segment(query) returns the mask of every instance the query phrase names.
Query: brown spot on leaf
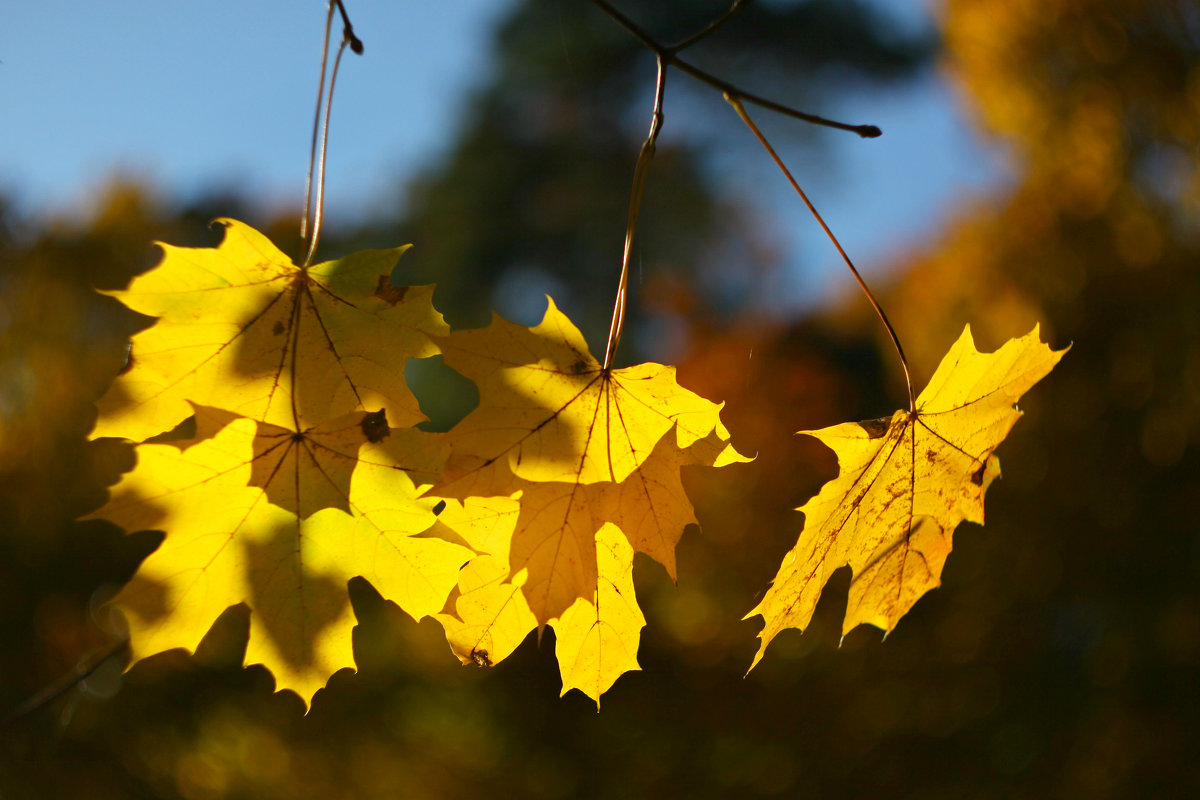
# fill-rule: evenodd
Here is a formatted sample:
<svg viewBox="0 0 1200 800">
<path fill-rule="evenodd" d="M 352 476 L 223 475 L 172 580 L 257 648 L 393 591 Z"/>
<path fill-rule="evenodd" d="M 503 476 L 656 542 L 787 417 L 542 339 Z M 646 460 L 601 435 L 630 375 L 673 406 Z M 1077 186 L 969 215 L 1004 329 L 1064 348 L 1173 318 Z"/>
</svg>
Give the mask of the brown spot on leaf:
<svg viewBox="0 0 1200 800">
<path fill-rule="evenodd" d="M 871 439 L 879 438 L 885 435 L 889 427 L 891 419 L 887 418 L 881 418 L 869 420 L 859 421 L 857 424 L 865 430 Z"/>
<path fill-rule="evenodd" d="M 393 306 L 402 301 L 406 295 L 408 287 L 397 287 L 391 284 L 389 275 L 383 274 L 379 276 L 375 294 L 376 296 Z"/>
<path fill-rule="evenodd" d="M 572 365 L 571 370 L 574 374 L 580 374 L 587 371 L 588 367 L 587 363 L 583 360 L 579 360 Z"/>
<path fill-rule="evenodd" d="M 973 472 L 970 479 L 973 484 L 977 486 L 982 486 L 983 484 L 984 473 L 986 468 L 986 463 L 981 465 L 975 472 Z"/>
<path fill-rule="evenodd" d="M 275 335 L 279 335 L 284 333 L 286 329 L 282 321 L 276 321 L 272 329 L 272 333 Z"/>
<path fill-rule="evenodd" d="M 377 410 L 379 411 L 365 413 L 361 423 L 361 427 L 365 437 L 369 442 L 376 443 L 381 441 L 390 435 L 390 428 L 386 418 L 384 409 Z"/>
<path fill-rule="evenodd" d="M 487 650 L 477 649 L 473 649 L 470 654 L 470 657 L 477 667 L 483 668 L 492 666 Z"/>
</svg>

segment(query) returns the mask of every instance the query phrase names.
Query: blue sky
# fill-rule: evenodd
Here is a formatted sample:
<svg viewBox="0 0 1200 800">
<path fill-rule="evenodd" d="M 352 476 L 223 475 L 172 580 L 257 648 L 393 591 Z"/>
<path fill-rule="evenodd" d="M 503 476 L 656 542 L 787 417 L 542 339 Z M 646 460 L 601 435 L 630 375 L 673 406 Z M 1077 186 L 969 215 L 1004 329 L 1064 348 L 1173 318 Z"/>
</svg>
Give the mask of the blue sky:
<svg viewBox="0 0 1200 800">
<path fill-rule="evenodd" d="M 0 139 L 0 190 L 17 196 L 28 210 L 79 208 L 92 190 L 118 171 L 144 177 L 174 194 L 235 183 L 262 201 L 301 204 L 326 5 L 320 0 L 258 0 L 252 3 L 42 0 L 8 4 L 0 39 L 0 104 L 7 118 Z M 464 86 L 485 66 L 490 25 L 507 4 L 496 0 L 456 0 L 444 3 L 355 0 L 349 5 L 356 31 L 367 44 L 364 57 L 345 57 L 335 99 L 328 187 L 331 209 L 353 212 L 386 189 L 394 175 L 411 171 L 449 138 Z"/>
<path fill-rule="evenodd" d="M 7 119 L 0 137 L 0 190 L 31 212 L 83 213 L 94 190 L 117 173 L 139 177 L 172 197 L 232 186 L 267 206 L 300 208 L 325 6 L 323 0 L 263 0 L 242 4 L 181 2 L 41 0 L 10 4 L 0 36 L 0 105 Z M 367 213 L 373 204 L 394 202 L 395 179 L 411 174 L 447 146 L 471 83 L 486 72 L 490 28 L 508 6 L 507 0 L 457 0 L 447 3 L 354 0 L 349 6 L 355 28 L 366 44 L 365 57 L 346 56 L 336 95 L 328 170 L 327 209 L 334 219 Z M 880 124 L 886 135 L 869 142 L 848 134 L 829 133 L 829 164 L 807 176 L 800 152 L 784 154 L 857 262 L 869 273 L 885 265 L 898 243 L 912 244 L 936 230 L 963 190 L 983 189 L 1003 174 L 998 156 L 982 148 L 971 134 L 953 92 L 933 73 L 899 91 L 848 91 L 834 112 L 848 121 Z M 779 240 L 787 246 L 797 279 L 778 293 L 784 306 L 806 306 L 842 288 L 844 272 L 781 177 L 759 197 L 776 212 Z M 918 1 L 898 8 L 910 22 L 924 14 Z M 728 157 L 766 158 L 749 147 Z"/>
</svg>

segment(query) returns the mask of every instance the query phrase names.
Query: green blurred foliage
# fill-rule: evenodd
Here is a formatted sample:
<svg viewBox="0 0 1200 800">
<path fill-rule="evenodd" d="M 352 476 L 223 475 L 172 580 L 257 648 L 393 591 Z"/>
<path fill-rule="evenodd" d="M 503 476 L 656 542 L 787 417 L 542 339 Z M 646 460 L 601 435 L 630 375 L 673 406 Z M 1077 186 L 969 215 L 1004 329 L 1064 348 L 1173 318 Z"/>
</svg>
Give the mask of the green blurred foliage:
<svg viewBox="0 0 1200 800">
<path fill-rule="evenodd" d="M 759 456 L 754 464 L 686 475 L 702 526 L 682 539 L 677 587 L 657 565 L 639 559 L 636 578 L 647 619 L 638 672 L 620 678 L 599 713 L 578 693 L 560 699 L 550 631 L 492 670 L 459 667 L 435 622 L 413 623 L 361 581 L 352 581 L 358 673 L 338 672 L 305 716 L 297 697 L 276 693 L 265 669 L 240 667 L 247 623 L 243 609 L 227 611 L 194 656 L 166 652 L 121 675 L 117 659 L 0 731 L 0 796 L 142 798 L 744 797 L 748 796 L 949 798 L 1190 796 L 1197 792 L 1200 540 L 1195 498 L 1200 495 L 1200 326 L 1197 148 L 1200 143 L 1200 21 L 1189 3 L 1080 0 L 953 0 L 942 9 L 943 66 L 986 133 L 1010 150 L 1013 176 L 995 195 L 964 199 L 961 213 L 925 251 L 907 256 L 883 297 L 919 376 L 927 376 L 966 321 L 989 348 L 1041 321 L 1051 344 L 1075 346 L 1056 372 L 1021 402 L 1028 414 L 1000 452 L 1006 476 L 990 490 L 987 527 L 960 529 L 941 590 L 924 597 L 885 643 L 873 629 L 838 637 L 846 581 L 832 583 L 808 632 L 783 634 L 745 680 L 757 622 L 738 623 L 796 538 L 800 506 L 837 468 L 827 450 L 783 433 L 889 413 L 905 396 L 891 354 L 861 299 L 783 328 L 738 304 L 775 264 L 756 244 L 753 212 L 716 193 L 701 161 L 707 137 L 666 139 L 654 162 L 640 234 L 644 277 L 631 300 L 641 320 L 623 359 L 656 344 L 680 352 L 680 382 L 727 405 L 725 414 L 739 449 Z M 0 206 L 0 707 L 14 708 L 109 645 L 119 626 L 101 607 L 157 539 L 75 519 L 93 508 L 133 455 L 123 442 L 86 442 L 94 400 L 122 363 L 127 335 L 147 323 L 90 288 L 115 288 L 156 260 L 149 241 L 212 245 L 212 216 L 242 217 L 297 253 L 294 223 L 258 219 L 233 196 L 174 209 L 132 186 L 115 185 L 86 222 L 24 220 Z M 652 60 L 588 4 L 528 0 L 499 28 L 495 64 L 444 157 L 411 188 L 404 213 L 326 235 L 324 253 L 413 240 L 395 280 L 439 283 L 438 304 L 456 324 L 480 324 L 494 305 L 529 321 L 549 288 L 596 342 L 607 325 L 635 154 L 648 117 Z M 900 37 L 854 3 L 757 3 L 694 56 L 732 79 L 817 112 L 841 71 L 897 80 L 924 62 L 931 40 Z M 629 11 L 665 41 L 683 37 L 723 5 L 644 3 Z M 715 109 L 676 75 L 667 93 L 692 93 L 668 125 L 704 127 Z M 417 368 L 423 400 L 444 425 L 456 415 L 434 370 Z"/>
</svg>

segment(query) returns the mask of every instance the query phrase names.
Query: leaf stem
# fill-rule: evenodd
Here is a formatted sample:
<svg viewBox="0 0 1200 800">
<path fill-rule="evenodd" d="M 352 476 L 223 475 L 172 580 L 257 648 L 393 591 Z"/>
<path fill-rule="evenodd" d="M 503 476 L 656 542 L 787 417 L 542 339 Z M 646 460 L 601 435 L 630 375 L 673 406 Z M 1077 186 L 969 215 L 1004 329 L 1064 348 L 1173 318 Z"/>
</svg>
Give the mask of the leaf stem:
<svg viewBox="0 0 1200 800">
<path fill-rule="evenodd" d="M 882 308 L 848 255 L 830 228 L 767 139 L 748 114 L 739 98 L 726 94 L 725 98 L 763 146 L 817 221 L 838 252 L 872 306 L 888 333 L 902 365 L 908 396 L 910 413 L 915 410 L 915 398 L 908 363 L 897 334 Z"/>
<path fill-rule="evenodd" d="M 317 249 L 322 221 L 326 159 L 330 113 L 337 76 L 341 58 L 347 46 L 355 53 L 361 55 L 364 51 L 363 43 L 355 34 L 342 0 L 330 0 L 328 7 L 322 50 L 321 68 L 310 152 L 309 166 L 306 177 L 304 210 L 300 228 L 301 239 L 309 239 L 302 267 L 310 265 Z M 325 95 L 326 75 L 330 36 L 335 8 L 339 11 L 343 22 L 343 36 L 338 48 L 328 86 L 328 96 Z M 316 175 L 314 201 L 314 170 Z"/>
<path fill-rule="evenodd" d="M 311 265 L 318 245 L 323 218 L 323 208 L 327 149 L 330 115 L 334 91 L 341 58 L 349 41 L 344 38 L 338 47 L 331 73 L 321 127 L 321 140 L 317 164 L 315 197 L 312 206 L 312 228 L 307 251 L 301 266 L 306 267 Z"/>
<path fill-rule="evenodd" d="M 673 66 L 697 80 L 725 94 L 812 124 L 853 132 L 864 138 L 873 138 L 881 135 L 881 129 L 874 125 L 854 125 L 836 121 L 798 110 L 777 102 L 748 92 L 703 70 L 680 58 L 676 52 L 710 34 L 745 4 L 736 1 L 730 11 L 698 33 L 675 47 L 664 46 L 606 0 L 590 0 L 594 4 L 648 48 L 667 66 Z"/>
<path fill-rule="evenodd" d="M 335 4 L 331 2 L 328 7 L 322 47 L 322 53 L 318 92 L 316 100 L 308 166 L 305 184 L 305 197 L 300 229 L 300 234 L 302 241 L 307 238 L 312 207 L 313 175 L 317 158 L 317 150 L 319 141 L 326 80 L 327 58 Z"/>
<path fill-rule="evenodd" d="M 747 5 L 750 0 L 733 0 L 727 11 L 696 33 L 673 46 L 664 46 L 606 0 L 590 0 L 594 4 L 655 54 L 657 71 L 654 107 L 649 135 L 643 144 L 636 163 L 624 244 L 620 277 L 603 362 L 603 370 L 610 370 L 621 336 L 625 318 L 628 289 L 629 262 L 646 180 L 663 122 L 663 105 L 667 68 L 672 65 L 697 80 L 722 92 L 726 99 L 732 103 L 790 179 L 791 175 L 765 139 L 745 113 L 742 100 L 809 123 L 854 132 L 863 137 L 872 138 L 881 135 L 880 129 L 873 125 L 851 125 L 804 112 L 747 92 L 681 59 L 677 53 L 714 33 Z M 908 368 L 894 331 L 838 242 L 797 184 L 791 181 L 836 246 L 889 330 L 900 355 L 907 380 Z M 912 386 L 908 380 L 910 401 L 912 406 Z"/>
<path fill-rule="evenodd" d="M 636 163 L 626 228 L 620 277 L 603 363 L 604 371 L 610 369 L 622 333 L 625 317 L 630 257 L 650 164 L 656 149 L 656 144 L 664 119 L 662 111 L 666 78 L 666 62 L 661 55 L 656 58 L 657 66 L 656 85 L 652 118 L 648 135 L 642 146 Z"/>
</svg>

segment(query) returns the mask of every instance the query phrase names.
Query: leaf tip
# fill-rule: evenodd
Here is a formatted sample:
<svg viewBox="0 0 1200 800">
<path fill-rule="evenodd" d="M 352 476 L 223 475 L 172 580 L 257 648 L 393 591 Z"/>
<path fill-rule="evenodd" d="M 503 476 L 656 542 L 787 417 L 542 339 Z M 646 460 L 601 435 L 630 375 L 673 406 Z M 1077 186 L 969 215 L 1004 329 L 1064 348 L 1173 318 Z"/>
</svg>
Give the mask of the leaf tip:
<svg viewBox="0 0 1200 800">
<path fill-rule="evenodd" d="M 743 679 L 747 678 L 761 661 L 770 642 L 770 637 L 765 635 L 765 632 L 760 632 L 759 637 L 760 641 L 760 645 L 749 666 L 743 676 Z"/>
<path fill-rule="evenodd" d="M 969 322 L 964 325 L 963 331 L 959 338 L 959 341 L 967 345 L 973 350 L 978 350 L 974 338 L 970 323 Z"/>
</svg>

